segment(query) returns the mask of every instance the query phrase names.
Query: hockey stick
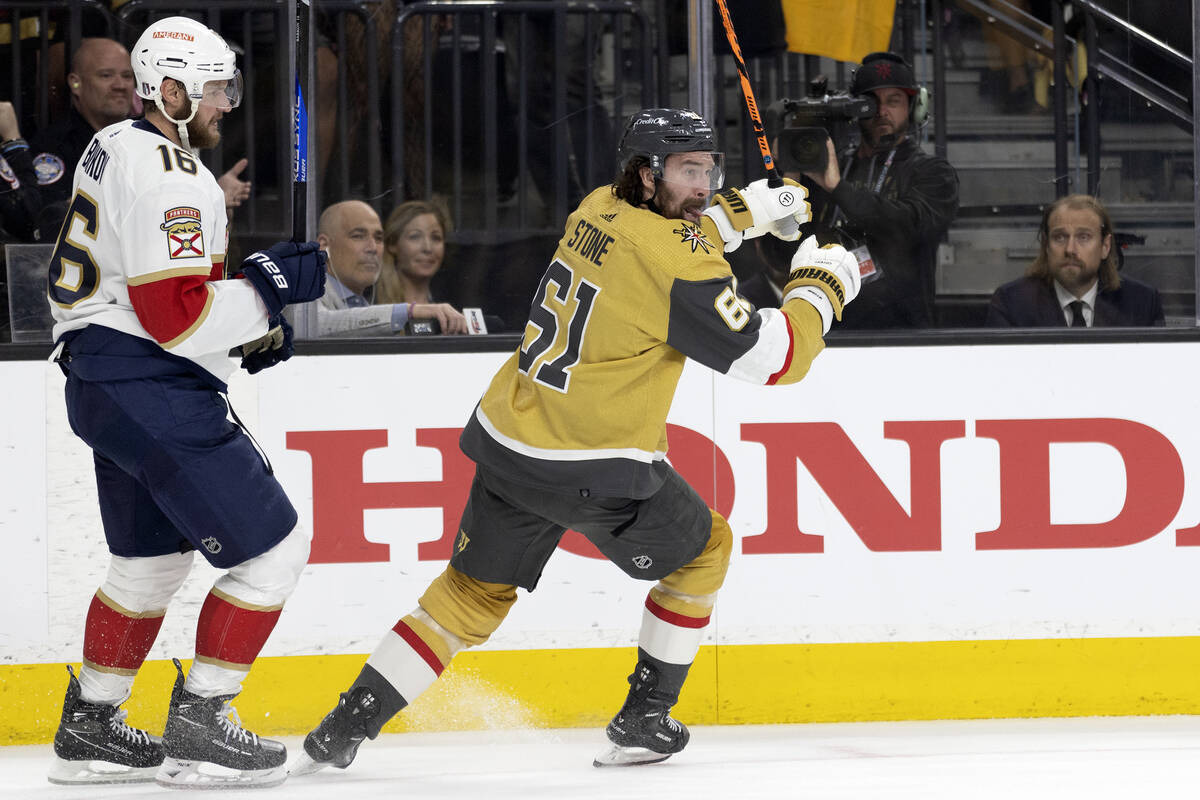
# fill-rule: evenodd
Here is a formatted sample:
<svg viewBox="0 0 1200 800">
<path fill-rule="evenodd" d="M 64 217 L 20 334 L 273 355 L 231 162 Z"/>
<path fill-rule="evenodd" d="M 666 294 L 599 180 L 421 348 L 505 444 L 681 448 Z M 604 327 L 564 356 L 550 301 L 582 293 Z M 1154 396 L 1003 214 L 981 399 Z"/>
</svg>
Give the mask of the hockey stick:
<svg viewBox="0 0 1200 800">
<path fill-rule="evenodd" d="M 305 99 L 309 85 L 311 8 L 309 0 L 289 0 L 295 23 L 295 37 L 292 63 L 294 68 L 295 92 L 293 107 L 293 160 L 292 167 L 293 177 L 291 238 L 293 242 L 307 242 L 308 192 L 308 137 L 309 129 L 307 109 Z"/>
<path fill-rule="evenodd" d="M 776 168 L 758 108 L 746 66 L 725 0 L 716 0 L 723 22 L 726 35 L 736 62 L 745 103 L 753 125 L 753 131 L 761 153 L 764 166 L 768 176 L 768 186 L 775 188 L 783 186 L 783 180 Z"/>
</svg>

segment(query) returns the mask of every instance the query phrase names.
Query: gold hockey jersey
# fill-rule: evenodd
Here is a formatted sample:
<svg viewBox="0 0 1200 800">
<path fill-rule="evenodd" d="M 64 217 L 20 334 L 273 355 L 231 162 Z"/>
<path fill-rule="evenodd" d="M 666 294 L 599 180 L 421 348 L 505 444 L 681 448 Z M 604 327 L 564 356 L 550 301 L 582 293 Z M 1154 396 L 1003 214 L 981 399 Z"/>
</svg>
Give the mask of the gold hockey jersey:
<svg viewBox="0 0 1200 800">
<path fill-rule="evenodd" d="M 668 218 L 617 199 L 608 185 L 590 193 L 571 216 L 533 299 L 521 346 L 498 371 L 465 428 L 460 442 L 468 457 L 517 481 L 553 490 L 603 496 L 641 498 L 653 494 L 661 485 L 667 447 L 666 419 L 686 357 L 725 374 L 762 385 L 799 381 L 823 346 L 821 316 L 806 300 L 791 300 L 781 309 L 757 309 L 740 297 L 715 224 L 705 216 L 699 223 Z"/>
</svg>

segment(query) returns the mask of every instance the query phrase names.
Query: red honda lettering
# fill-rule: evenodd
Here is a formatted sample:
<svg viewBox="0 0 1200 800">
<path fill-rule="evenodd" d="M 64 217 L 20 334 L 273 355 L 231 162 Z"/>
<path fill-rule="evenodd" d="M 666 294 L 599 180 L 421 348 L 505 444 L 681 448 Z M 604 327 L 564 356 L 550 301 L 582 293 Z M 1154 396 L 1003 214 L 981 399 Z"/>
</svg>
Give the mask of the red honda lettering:
<svg viewBox="0 0 1200 800">
<path fill-rule="evenodd" d="M 306 451 L 311 455 L 313 484 L 313 535 L 310 563 L 341 563 L 389 561 L 389 545 L 366 541 L 362 513 L 367 509 L 408 508 L 441 508 L 443 515 L 442 537 L 436 541 L 419 543 L 417 549 L 418 560 L 445 560 L 449 558 L 457 527 L 474 473 L 474 464 L 461 453 L 458 444 L 460 428 L 431 428 L 416 430 L 416 445 L 436 448 L 442 455 L 442 479 L 437 481 L 397 482 L 365 482 L 363 478 L 363 456 L 367 451 L 387 446 L 388 432 L 383 430 L 319 431 L 287 432 L 287 449 Z"/>
<path fill-rule="evenodd" d="M 976 546 L 978 550 L 1119 547 L 1143 541 L 1167 528 L 1183 503 L 1184 478 L 1182 463 L 1174 446 L 1158 430 L 1129 420 L 1096 418 L 1088 419 L 992 420 L 976 422 L 976 436 L 995 439 L 1000 444 L 1001 523 L 997 529 L 976 534 Z M 1050 524 L 1050 502 L 1049 447 L 1050 443 L 1102 443 L 1113 447 L 1124 461 L 1126 477 L 1125 505 L 1114 519 L 1102 523 Z"/>
<path fill-rule="evenodd" d="M 741 425 L 742 440 L 762 443 L 766 451 L 767 497 L 767 527 L 763 533 L 742 538 L 742 551 L 747 554 L 823 552 L 823 536 L 800 531 L 798 521 L 797 462 L 802 462 L 869 550 L 882 552 L 940 550 L 941 542 L 940 447 L 944 441 L 965 435 L 965 424 L 962 420 L 884 422 L 884 438 L 906 441 L 910 449 L 911 514 L 907 514 L 839 425 L 832 423 L 751 423 Z"/>
</svg>

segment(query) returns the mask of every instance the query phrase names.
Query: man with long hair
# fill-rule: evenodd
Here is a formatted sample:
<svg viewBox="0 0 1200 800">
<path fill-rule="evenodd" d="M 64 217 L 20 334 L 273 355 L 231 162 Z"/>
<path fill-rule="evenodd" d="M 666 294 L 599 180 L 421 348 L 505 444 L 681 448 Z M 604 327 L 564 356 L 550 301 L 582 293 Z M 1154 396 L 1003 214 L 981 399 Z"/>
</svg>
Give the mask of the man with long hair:
<svg viewBox="0 0 1200 800">
<path fill-rule="evenodd" d="M 997 288 L 989 303 L 987 325 L 991 327 L 1077 327 L 1164 326 L 1164 314 L 1161 299 L 1157 289 L 1119 273 L 1111 217 L 1099 199 L 1089 195 L 1073 194 L 1058 199 L 1046 208 L 1038 231 L 1039 253 L 1023 277 Z"/>
</svg>

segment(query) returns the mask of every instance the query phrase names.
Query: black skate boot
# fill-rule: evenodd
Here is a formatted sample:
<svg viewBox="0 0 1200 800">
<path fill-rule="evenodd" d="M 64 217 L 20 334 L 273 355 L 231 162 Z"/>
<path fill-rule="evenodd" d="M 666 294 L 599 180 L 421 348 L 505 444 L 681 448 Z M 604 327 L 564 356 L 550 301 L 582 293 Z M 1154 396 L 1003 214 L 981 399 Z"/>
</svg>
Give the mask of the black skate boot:
<svg viewBox="0 0 1200 800">
<path fill-rule="evenodd" d="M 289 771 L 290 775 L 297 776 L 313 773 L 327 766 L 344 769 L 351 764 L 361 743 L 367 736 L 367 724 L 378 715 L 380 708 L 379 700 L 368 686 L 359 685 L 340 695 L 339 703 L 304 740 L 304 753 L 299 756 Z"/>
<path fill-rule="evenodd" d="M 205 698 L 184 690 L 184 677 L 180 661 L 173 659 L 177 672 L 163 738 L 165 759 L 156 776 L 157 783 L 168 788 L 254 788 L 274 786 L 286 780 L 286 747 L 280 742 L 264 739 L 243 728 L 230 700 L 236 695 L 226 695 Z"/>
<path fill-rule="evenodd" d="M 164 757 L 161 739 L 142 730 L 130 727 L 124 722 L 127 712 L 114 705 L 84 702 L 80 699 L 81 686 L 72 669 L 67 666 L 70 677 L 60 724 L 54 740 L 55 760 L 48 775 L 48 781 L 58 784 L 88 784 L 144 782 L 152 781 Z"/>
<path fill-rule="evenodd" d="M 630 691 L 622 708 L 605 729 L 612 746 L 594 760 L 594 766 L 628 766 L 661 762 L 681 750 L 688 744 L 689 732 L 683 724 L 670 717 L 671 702 L 657 691 L 658 679 L 657 669 L 647 661 L 640 661 L 629 679 Z"/>
</svg>

